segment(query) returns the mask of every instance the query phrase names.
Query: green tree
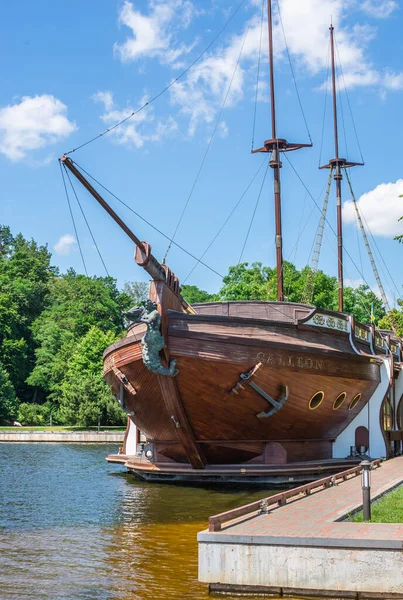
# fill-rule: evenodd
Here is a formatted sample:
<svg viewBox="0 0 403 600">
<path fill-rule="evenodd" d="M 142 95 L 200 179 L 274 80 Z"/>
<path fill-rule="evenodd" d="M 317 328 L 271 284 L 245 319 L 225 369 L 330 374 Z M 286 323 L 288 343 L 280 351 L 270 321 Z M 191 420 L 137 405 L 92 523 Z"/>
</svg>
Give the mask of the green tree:
<svg viewBox="0 0 403 600">
<path fill-rule="evenodd" d="M 354 315 L 355 319 L 361 323 L 371 323 L 371 307 L 373 306 L 375 315 L 376 323 L 385 316 L 386 312 L 382 302 L 370 288 L 367 285 L 363 284 L 356 288 L 348 287 L 344 288 L 344 312 L 349 313 Z M 334 306 L 334 310 L 337 310 L 337 301 Z"/>
<path fill-rule="evenodd" d="M 144 302 L 148 299 L 148 292 L 149 284 L 146 282 L 127 282 L 124 284 L 123 293 L 126 294 L 130 298 L 133 305 L 137 306 Z"/>
<path fill-rule="evenodd" d="M 273 289 L 273 285 L 275 270 L 269 267 L 265 267 L 261 262 L 254 262 L 250 268 L 248 263 L 241 263 L 237 265 L 229 267 L 228 273 L 223 279 L 223 285 L 219 292 L 220 299 L 225 301 L 248 300 L 275 300 L 276 288 Z"/>
<path fill-rule="evenodd" d="M 217 294 L 210 294 L 194 285 L 183 285 L 181 288 L 181 295 L 190 305 L 200 303 L 213 302 L 219 299 Z"/>
<path fill-rule="evenodd" d="M 109 278 L 87 277 L 70 271 L 65 275 L 56 278 L 50 283 L 49 303 L 47 307 L 33 324 L 32 328 L 34 337 L 39 347 L 36 351 L 36 364 L 28 379 L 30 385 L 35 386 L 48 393 L 53 391 L 63 378 L 65 371 L 65 366 L 75 345 L 92 327 L 96 326 L 102 331 L 111 331 L 116 335 L 120 334 L 123 328 L 122 312 L 130 306 L 132 300 L 125 294 L 120 294 L 113 279 Z"/>
<path fill-rule="evenodd" d="M 102 378 L 102 355 L 105 348 L 119 337 L 123 331 L 122 313 L 130 307 L 132 300 L 127 294 L 119 292 L 113 279 L 109 278 L 87 277 L 70 271 L 65 275 L 56 277 L 50 282 L 49 300 L 48 305 L 32 326 L 34 338 L 38 346 L 36 353 L 36 364 L 28 379 L 29 384 L 40 390 L 40 397 L 50 402 L 52 414 L 60 423 L 85 425 L 94 424 L 101 418 L 103 423 L 107 424 L 121 419 L 121 411 Z"/>
<path fill-rule="evenodd" d="M 264 266 L 258 262 L 251 265 L 244 263 L 230 267 L 228 274 L 223 280 L 223 285 L 219 293 L 220 300 L 261 300 L 272 301 L 277 299 L 277 269 Z M 357 288 L 345 287 L 344 292 L 345 312 L 353 314 L 359 322 L 366 323 L 370 321 L 371 306 L 373 305 L 377 319 L 381 319 L 385 314 L 385 310 L 381 301 L 366 285 L 362 285 Z M 319 269 L 315 276 L 313 299 L 312 304 L 319 308 L 334 310 L 338 310 L 338 295 L 337 278 L 328 276 Z M 300 271 L 290 262 L 284 261 L 283 281 L 284 285 L 284 294 L 287 301 L 292 302 L 301 302 L 309 272 L 309 266 Z"/>
<path fill-rule="evenodd" d="M 391 310 L 379 321 L 378 326 L 381 329 L 389 330 L 395 332 L 397 336 L 403 337 L 403 299 L 398 299 L 397 301 L 398 307 Z"/>
<path fill-rule="evenodd" d="M 99 419 L 104 425 L 124 424 L 126 420 L 126 415 L 120 408 L 104 380 L 102 367 L 104 350 L 116 340 L 116 334 L 110 331 L 104 332 L 94 325 L 82 338 L 76 345 L 68 363 L 65 375 L 57 391 L 60 395 L 58 401 L 60 408 L 59 414 L 62 421 L 74 425 L 88 426 L 97 424 Z"/>
<path fill-rule="evenodd" d="M 26 379 L 34 365 L 35 357 L 34 351 L 35 343 L 32 335 L 31 326 L 34 320 L 39 316 L 46 305 L 47 301 L 49 280 L 54 277 L 55 270 L 50 266 L 50 254 L 45 246 L 39 246 L 34 240 L 28 241 L 20 234 L 14 237 L 8 227 L 0 226 L 0 359 L 9 376 L 17 395 L 21 398 L 29 398 L 32 392 L 26 384 Z"/>
<path fill-rule="evenodd" d="M 17 417 L 18 409 L 18 401 L 14 389 L 8 374 L 4 368 L 0 363 L 0 421 L 3 420 L 15 419 Z"/>
</svg>

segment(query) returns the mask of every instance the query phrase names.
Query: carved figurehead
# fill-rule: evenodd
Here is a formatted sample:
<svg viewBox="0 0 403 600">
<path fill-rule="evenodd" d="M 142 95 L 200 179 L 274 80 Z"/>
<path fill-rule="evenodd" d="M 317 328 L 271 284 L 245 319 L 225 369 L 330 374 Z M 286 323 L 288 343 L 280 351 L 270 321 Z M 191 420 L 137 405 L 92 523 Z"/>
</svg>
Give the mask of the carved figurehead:
<svg viewBox="0 0 403 600">
<path fill-rule="evenodd" d="M 166 344 L 161 333 L 161 317 L 157 309 L 157 304 L 150 300 L 146 300 L 143 306 L 131 308 L 124 316 L 131 322 L 141 322 L 147 324 L 147 330 L 141 341 L 142 349 L 142 356 L 145 367 L 153 372 L 161 375 L 175 377 L 179 372 L 176 368 L 176 360 L 171 361 L 168 368 L 163 366 L 159 354 Z"/>
</svg>

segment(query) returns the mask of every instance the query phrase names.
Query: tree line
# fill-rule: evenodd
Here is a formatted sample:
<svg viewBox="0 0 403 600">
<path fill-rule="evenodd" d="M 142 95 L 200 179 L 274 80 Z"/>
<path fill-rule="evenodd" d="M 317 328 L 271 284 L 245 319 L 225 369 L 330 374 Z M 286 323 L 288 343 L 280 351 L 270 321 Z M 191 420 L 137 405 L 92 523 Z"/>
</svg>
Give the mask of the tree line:
<svg viewBox="0 0 403 600">
<path fill-rule="evenodd" d="M 26 239 L 21 234 L 13 235 L 7 226 L 0 226 L 0 421 L 15 420 L 32 425 L 48 424 L 51 416 L 54 424 L 90 426 L 100 422 L 104 425 L 124 424 L 126 418 L 101 375 L 104 349 L 125 335 L 123 312 L 147 298 L 147 283 L 128 282 L 121 291 L 112 277 L 88 277 L 71 270 L 61 274 L 51 263 L 51 255 L 47 247 Z M 187 285 L 182 286 L 182 294 L 189 303 L 234 300 L 276 300 L 276 269 L 257 263 L 244 263 L 230 267 L 219 291 L 212 295 L 195 286 Z M 398 334 L 403 335 L 403 310 L 395 309 L 387 316 L 381 301 L 368 287 L 363 285 L 355 289 L 345 288 L 345 311 L 353 313 L 361 323 L 369 322 L 372 305 L 380 327 L 391 328 L 392 323 L 400 328 Z M 315 280 L 313 304 L 321 308 L 337 309 L 337 279 L 318 271 Z M 284 266 L 284 287 L 288 302 L 300 302 L 310 269 L 299 270 L 288 261 Z"/>
</svg>

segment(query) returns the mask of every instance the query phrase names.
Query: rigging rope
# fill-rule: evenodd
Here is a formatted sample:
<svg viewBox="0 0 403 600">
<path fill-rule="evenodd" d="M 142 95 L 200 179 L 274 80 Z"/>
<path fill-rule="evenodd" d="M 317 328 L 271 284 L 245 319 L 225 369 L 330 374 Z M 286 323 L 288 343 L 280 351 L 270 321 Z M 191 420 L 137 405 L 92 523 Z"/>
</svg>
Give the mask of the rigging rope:
<svg viewBox="0 0 403 600">
<path fill-rule="evenodd" d="M 320 145 L 319 160 L 319 168 L 321 165 L 322 153 L 323 147 L 325 124 L 327 104 L 328 93 L 329 81 L 330 59 L 330 40 L 329 40 L 327 57 L 326 61 L 327 67 L 326 71 L 325 96 L 324 109 L 322 121 L 321 141 Z"/>
<path fill-rule="evenodd" d="M 218 116 L 211 136 L 204 154 L 199 168 L 187 199 L 169 244 L 162 261 L 164 263 L 171 248 L 188 206 L 199 179 L 205 163 L 214 138 L 218 128 L 229 94 L 231 90 L 235 75 L 239 65 L 245 44 L 250 29 L 248 28 L 243 39 L 239 55 L 231 78 Z"/>
<path fill-rule="evenodd" d="M 311 268 L 308 272 L 303 295 L 303 302 L 307 304 L 311 304 L 313 299 L 314 289 L 320 256 L 324 232 L 330 191 L 333 174 L 333 166 L 329 170 L 329 176 L 322 211 L 317 230 L 314 250 L 312 255 Z"/>
<path fill-rule="evenodd" d="M 88 274 L 86 264 L 84 258 L 80 241 L 72 209 L 68 192 L 61 163 L 59 163 L 60 168 L 64 187 L 67 201 L 75 233 L 78 245 L 86 276 L 88 277 Z"/>
<path fill-rule="evenodd" d="M 316 208 L 317 207 L 313 206 L 303 226 L 299 235 L 299 237 L 295 243 L 289 255 L 288 259 L 290 260 L 293 253 L 297 245 L 300 238 L 304 232 L 307 226 L 311 221 L 311 217 Z M 311 256 L 315 241 L 315 239 L 313 239 L 312 245 L 309 253 L 308 256 L 307 265 Z M 322 188 L 321 192 L 318 196 L 318 198 L 322 197 L 322 195 L 325 189 L 326 185 L 326 183 Z M 306 196 L 307 198 L 307 194 L 306 192 Z"/>
<path fill-rule="evenodd" d="M 338 81 L 336 85 L 338 89 L 338 94 L 340 102 L 339 102 L 341 118 L 342 122 L 343 134 L 345 146 L 345 156 L 348 157 L 349 155 L 348 144 L 347 139 L 345 122 L 342 95 L 340 90 L 340 86 Z"/>
<path fill-rule="evenodd" d="M 208 245 L 198 261 L 195 264 L 191 270 L 185 278 L 183 283 L 184 285 L 198 265 L 201 259 L 203 259 L 206 254 L 211 247 L 219 236 L 232 216 L 251 187 L 266 161 L 266 157 L 265 156 L 261 164 L 246 188 L 237 202 L 216 234 Z"/>
<path fill-rule="evenodd" d="M 388 312 L 390 309 L 389 304 L 379 275 L 369 243 L 361 217 L 357 202 L 352 188 L 351 181 L 349 177 L 348 171 L 345 167 L 344 169 L 350 192 L 353 202 L 357 217 L 363 237 L 364 241 L 371 264 L 376 281 L 384 304 Z"/>
<path fill-rule="evenodd" d="M 291 251 L 288 256 L 288 260 L 295 264 L 297 259 L 297 255 L 299 243 L 308 223 L 310 222 L 310 219 L 315 209 L 313 206 L 303 226 L 302 224 L 305 213 L 305 209 L 307 204 L 307 193 L 305 192 L 304 198 L 303 209 L 301 215 L 297 238 Z M 287 289 L 286 296 L 287 297 L 289 296 L 291 289 L 292 282 L 290 277 Z M 311 154 L 310 165 L 310 171 L 313 165 L 313 157 Z M 308 262 L 312 252 L 313 244 L 311 250 L 308 256 Z M 324 189 L 324 186 L 320 193 L 319 197 L 321 197 Z M 292 257 L 294 253 L 294 259 Z"/>
<path fill-rule="evenodd" d="M 78 168 L 119 202 L 155 231 L 168 240 L 171 241 L 171 238 L 143 217 L 106 187 L 90 174 L 82 167 L 75 161 L 73 162 Z M 177 243 L 173 241 L 172 243 L 179 249 L 192 258 L 197 261 L 211 271 L 217 275 L 222 279 L 225 277 L 193 254 Z"/>
<path fill-rule="evenodd" d="M 238 262 L 238 266 L 241 263 L 242 257 L 248 240 L 251 229 L 254 219 L 258 206 L 261 196 L 266 178 L 270 163 L 268 162 L 261 186 L 259 192 L 252 216 L 247 233 L 242 249 Z"/>
<path fill-rule="evenodd" d="M 397 292 L 399 299 L 402 295 L 398 288 L 391 274 L 386 262 L 385 261 L 376 241 L 376 239 L 372 233 L 367 221 L 363 213 L 361 213 L 362 218 L 367 229 L 371 237 L 372 241 L 383 264 L 388 274 L 393 287 L 394 287 Z M 383 274 L 385 274 L 384 272 L 383 270 Z"/>
<path fill-rule="evenodd" d="M 261 59 L 262 41 L 264 13 L 264 9 L 266 0 L 262 0 L 261 22 L 260 35 L 259 49 L 258 60 L 257 73 L 256 88 L 255 99 L 254 112 L 252 134 L 252 142 L 251 149 L 253 153 L 254 147 L 255 130 L 256 122 L 258 96 L 260 69 Z"/>
<path fill-rule="evenodd" d="M 312 200 L 319 211 L 321 210 L 315 199 L 311 193 L 301 177 L 291 162 L 286 153 L 284 155 L 289 164 L 302 185 L 307 192 L 309 196 Z M 346 248 L 343 243 L 343 248 L 345 253 L 348 257 L 358 272 L 361 276 L 365 284 L 370 288 L 370 286 L 366 280 L 366 279 L 362 272 L 359 268 Z M 330 222 L 326 217 L 326 222 L 330 228 L 335 237 L 337 238 L 337 234 Z"/>
<path fill-rule="evenodd" d="M 335 45 L 336 47 L 336 51 L 340 68 L 341 75 L 347 100 L 348 105 L 351 118 L 356 139 L 362 163 L 365 163 L 359 139 L 353 114 L 345 80 L 344 75 L 342 64 L 340 58 L 336 35 L 334 34 Z M 340 96 L 341 99 L 341 93 Z"/>
<path fill-rule="evenodd" d="M 361 270 L 363 270 L 363 265 L 361 249 L 360 245 L 359 230 L 359 223 L 358 216 L 359 215 L 355 214 L 356 220 L 356 230 L 357 244 L 359 256 Z"/>
<path fill-rule="evenodd" d="M 69 173 L 65 165 L 63 165 L 66 174 L 74 194 L 77 202 L 90 234 L 101 261 L 105 270 L 107 277 L 110 277 L 109 273 L 103 258 L 90 226 L 80 202 Z"/>
<path fill-rule="evenodd" d="M 366 233 L 362 217 L 353 191 L 351 181 L 347 169 L 344 168 L 350 191 L 354 205 L 358 222 L 363 236 L 364 241 L 369 257 L 376 281 L 377 282 L 382 299 L 387 310 L 389 311 L 390 309 L 387 297 L 384 290 L 376 265 L 370 246 Z"/>
<path fill-rule="evenodd" d="M 278 13 L 283 35 L 290 68 L 292 75 L 300 108 L 305 125 L 308 135 L 311 145 L 312 143 L 312 139 L 303 108 L 296 79 L 295 74 L 287 41 L 283 24 L 280 7 L 279 0 L 277 0 Z"/>
<path fill-rule="evenodd" d="M 104 136 L 123 124 L 146 108 L 148 106 L 154 102 L 171 88 L 175 84 L 185 76 L 199 61 L 217 41 L 238 13 L 246 1 L 247 0 L 241 0 L 237 7 L 230 16 L 222 28 L 214 38 L 202 52 L 197 57 L 179 76 L 174 79 L 158 93 L 140 107 L 125 118 L 108 128 L 104 131 L 64 154 L 68 155 L 73 153 Z"/>
</svg>

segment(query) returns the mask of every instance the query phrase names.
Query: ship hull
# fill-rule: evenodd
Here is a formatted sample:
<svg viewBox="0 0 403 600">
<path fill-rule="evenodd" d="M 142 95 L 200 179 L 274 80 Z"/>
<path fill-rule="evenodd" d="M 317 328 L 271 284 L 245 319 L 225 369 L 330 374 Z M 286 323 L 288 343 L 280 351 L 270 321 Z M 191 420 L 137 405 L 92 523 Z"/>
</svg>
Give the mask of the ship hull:
<svg viewBox="0 0 403 600">
<path fill-rule="evenodd" d="M 125 375 L 133 388 L 133 393 L 124 392 L 124 406 L 138 428 L 145 434 L 152 466 L 178 469 L 178 477 L 184 477 L 183 468 L 195 470 L 194 474 L 186 472 L 186 477 L 194 478 L 197 472 L 205 471 L 206 478 L 210 468 L 262 465 L 267 468 L 319 461 L 331 461 L 333 442 L 365 407 L 380 384 L 380 361 L 352 346 L 348 327 L 338 328 L 311 327 L 307 320 L 315 309 L 309 308 L 297 319 L 293 316 L 282 322 L 254 317 L 203 313 L 192 315 L 173 310 L 167 311 L 164 331 L 170 360 L 175 359 L 179 373 L 174 377 L 163 376 L 148 370 L 143 362 L 141 340 L 145 331 L 142 325 L 133 328 L 129 336 L 105 352 L 105 377 L 115 394 L 119 395 L 119 373 Z M 146 465 L 139 476 L 160 479 L 165 476 Z M 334 404 L 341 397 L 345 397 L 339 406 Z M 250 302 L 250 313 L 257 313 Z M 273 475 L 267 471 L 265 477 Z"/>
</svg>

